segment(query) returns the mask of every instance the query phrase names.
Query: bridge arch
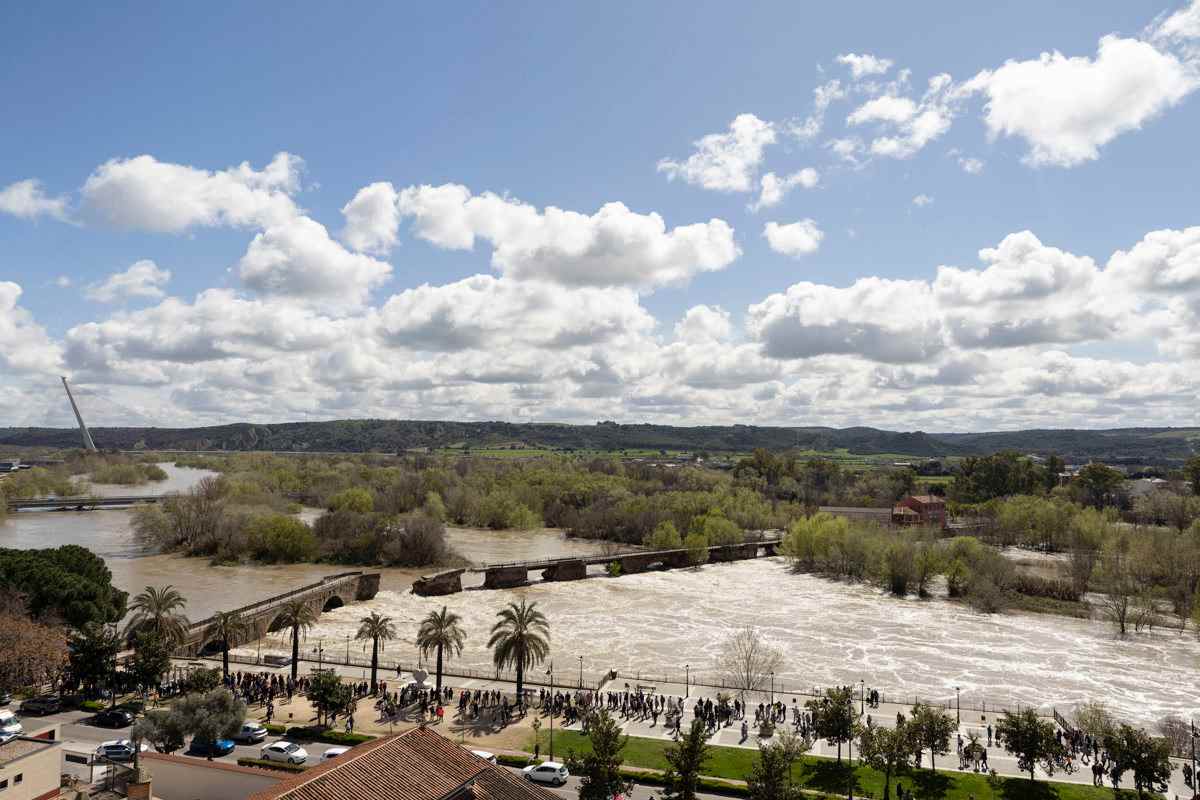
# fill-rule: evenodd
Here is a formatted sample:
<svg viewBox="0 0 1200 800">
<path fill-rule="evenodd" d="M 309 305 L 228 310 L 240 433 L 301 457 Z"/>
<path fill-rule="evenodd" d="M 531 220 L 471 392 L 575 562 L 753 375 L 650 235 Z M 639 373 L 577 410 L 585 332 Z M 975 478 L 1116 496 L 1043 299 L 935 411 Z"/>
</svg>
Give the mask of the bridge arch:
<svg viewBox="0 0 1200 800">
<path fill-rule="evenodd" d="M 323 604 L 322 609 L 322 613 L 327 612 L 345 605 L 345 602 L 340 595 L 334 594 L 327 598 Z"/>
</svg>

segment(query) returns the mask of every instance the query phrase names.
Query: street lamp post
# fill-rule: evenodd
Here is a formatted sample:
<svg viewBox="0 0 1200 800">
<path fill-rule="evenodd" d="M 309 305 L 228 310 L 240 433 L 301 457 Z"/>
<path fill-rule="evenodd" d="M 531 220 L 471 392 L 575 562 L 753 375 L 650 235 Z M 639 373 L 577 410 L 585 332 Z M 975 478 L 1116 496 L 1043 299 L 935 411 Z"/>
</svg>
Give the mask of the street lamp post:
<svg viewBox="0 0 1200 800">
<path fill-rule="evenodd" d="M 1196 744 L 1198 733 L 1194 719 L 1191 723 L 1192 747 L 1191 755 L 1192 765 L 1192 781 L 1193 797 L 1200 797 L 1200 775 L 1197 774 L 1197 763 Z"/>
<path fill-rule="evenodd" d="M 554 740 L 553 736 L 554 710 L 554 685 L 553 664 L 552 661 L 547 672 L 550 679 L 550 689 L 548 699 L 550 705 L 549 740 L 549 760 L 553 762 L 554 756 Z"/>
<path fill-rule="evenodd" d="M 956 723 L 961 725 L 961 714 L 960 691 L 960 687 L 956 686 L 955 688 L 956 694 Z"/>
<path fill-rule="evenodd" d="M 690 665 L 685 664 L 685 698 L 689 696 L 690 688 Z"/>
<path fill-rule="evenodd" d="M 581 654 L 579 657 L 578 655 L 579 665 L 579 689 L 583 690 L 583 668 L 584 658 Z"/>
<path fill-rule="evenodd" d="M 350 664 L 350 641 L 351 637 L 348 633 L 346 636 L 346 663 L 348 667 Z"/>
<path fill-rule="evenodd" d="M 865 713 L 865 679 L 860 679 L 860 717 Z"/>
<path fill-rule="evenodd" d="M 324 651 L 323 644 L 323 640 L 319 640 L 318 645 L 314 648 L 314 652 L 318 655 L 318 671 L 321 671 L 323 668 L 323 655 Z"/>
<path fill-rule="evenodd" d="M 770 701 L 773 706 L 774 700 L 774 680 L 775 674 L 772 670 L 770 673 L 771 688 L 770 695 Z"/>
</svg>

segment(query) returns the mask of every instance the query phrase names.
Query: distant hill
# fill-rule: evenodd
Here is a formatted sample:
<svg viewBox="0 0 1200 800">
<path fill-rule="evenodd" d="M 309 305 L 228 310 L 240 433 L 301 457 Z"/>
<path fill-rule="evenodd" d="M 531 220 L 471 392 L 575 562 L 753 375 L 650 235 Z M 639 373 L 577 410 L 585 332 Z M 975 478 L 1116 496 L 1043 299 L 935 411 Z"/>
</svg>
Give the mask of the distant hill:
<svg viewBox="0 0 1200 800">
<path fill-rule="evenodd" d="M 915 457 L 940 457 L 985 454 L 1007 449 L 1036 454 L 1059 453 L 1069 462 L 1100 460 L 1112 463 L 1175 464 L 1200 451 L 1200 429 L 1140 428 L 1105 430 L 1040 430 L 960 434 L 933 434 L 922 432 L 897 432 L 865 427 L 839 429 L 822 427 L 703 426 L 691 427 L 603 422 L 592 425 L 531 423 L 380 420 L 340 420 L 262 425 L 243 423 L 197 428 L 92 428 L 93 436 L 99 447 L 123 449 L 349 452 L 395 452 L 418 448 L 522 446 L 560 450 L 647 450 L 744 452 L 757 448 L 826 451 L 844 450 L 861 455 L 891 454 Z M 0 428 L 0 445 L 71 448 L 79 445 L 77 429 L 29 428 Z"/>
</svg>

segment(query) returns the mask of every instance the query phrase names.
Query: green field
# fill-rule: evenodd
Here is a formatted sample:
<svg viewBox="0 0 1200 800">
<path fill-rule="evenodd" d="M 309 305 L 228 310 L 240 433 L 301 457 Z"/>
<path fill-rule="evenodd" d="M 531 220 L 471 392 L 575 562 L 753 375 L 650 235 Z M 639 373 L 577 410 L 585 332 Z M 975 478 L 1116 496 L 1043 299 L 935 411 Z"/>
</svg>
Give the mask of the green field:
<svg viewBox="0 0 1200 800">
<path fill-rule="evenodd" d="M 1000 778 L 995 788 L 984 775 L 918 769 L 893 778 L 891 791 L 894 798 L 897 785 L 901 784 L 914 792 L 917 798 L 933 800 L 1113 800 L 1112 790 L 1084 784 L 1039 781 L 1031 783 L 1027 778 Z M 848 765 L 829 758 L 807 757 L 794 767 L 794 780 L 809 790 L 844 796 L 849 785 L 850 773 Z M 758 757 L 754 749 L 719 746 L 710 746 L 711 756 L 704 773 L 710 777 L 744 781 Z M 623 752 L 625 766 L 664 770 L 668 767 L 663 753 L 671 744 L 665 741 L 631 736 Z M 854 796 L 883 798 L 883 773 L 867 767 L 854 767 Z M 575 731 L 556 731 L 554 752 L 559 760 L 572 750 L 581 754 L 590 751 L 590 739 Z M 538 734 L 542 755 L 549 753 L 549 732 L 544 729 Z"/>
</svg>

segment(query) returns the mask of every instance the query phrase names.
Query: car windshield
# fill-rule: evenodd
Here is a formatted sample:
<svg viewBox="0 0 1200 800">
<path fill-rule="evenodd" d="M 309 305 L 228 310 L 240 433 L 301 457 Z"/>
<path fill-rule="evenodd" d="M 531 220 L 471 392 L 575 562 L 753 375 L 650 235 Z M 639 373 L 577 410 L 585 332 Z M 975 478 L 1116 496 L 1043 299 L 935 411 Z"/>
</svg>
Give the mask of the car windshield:
<svg viewBox="0 0 1200 800">
<path fill-rule="evenodd" d="M 294 752 L 299 749 L 298 745 L 292 744 L 288 744 L 283 748 L 286 752 L 290 753 Z"/>
</svg>

